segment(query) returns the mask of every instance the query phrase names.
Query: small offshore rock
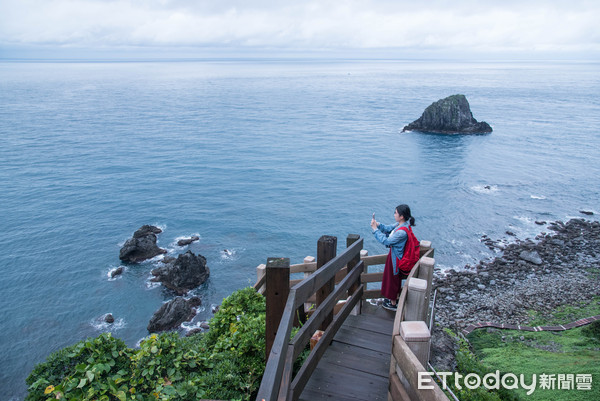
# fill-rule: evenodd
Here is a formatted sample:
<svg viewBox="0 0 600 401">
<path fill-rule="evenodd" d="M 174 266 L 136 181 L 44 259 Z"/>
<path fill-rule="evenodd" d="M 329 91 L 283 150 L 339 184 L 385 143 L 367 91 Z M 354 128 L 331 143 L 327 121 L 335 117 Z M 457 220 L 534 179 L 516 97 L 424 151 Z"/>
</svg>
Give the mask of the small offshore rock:
<svg viewBox="0 0 600 401">
<path fill-rule="evenodd" d="M 175 261 L 167 264 L 151 271 L 152 275 L 156 276 L 151 281 L 160 282 L 166 287 L 174 291 L 179 295 L 182 295 L 204 283 L 208 278 L 210 274 L 210 270 L 206 264 L 206 258 L 199 254 L 197 255 L 188 250 L 185 254 L 179 255 Z"/>
<path fill-rule="evenodd" d="M 522 251 L 519 255 L 520 258 L 526 261 L 537 265 L 541 265 L 543 262 L 539 254 L 535 251 Z"/>
<path fill-rule="evenodd" d="M 540 221 L 536 220 L 535 223 L 535 224 L 540 225 L 544 225 L 548 222 L 544 221 Z"/>
<path fill-rule="evenodd" d="M 124 269 L 122 266 L 119 267 L 111 271 L 110 274 L 111 278 L 113 278 L 118 275 L 121 275 L 123 273 Z"/>
<path fill-rule="evenodd" d="M 178 246 L 185 246 L 191 244 L 191 243 L 199 240 L 199 237 L 197 236 L 191 236 L 193 237 L 182 239 L 180 239 L 177 243 Z"/>
<path fill-rule="evenodd" d="M 105 315 L 104 320 L 105 322 L 110 324 L 114 323 L 115 320 L 112 314 L 109 313 Z"/>
<path fill-rule="evenodd" d="M 176 328 L 184 322 L 192 319 L 196 313 L 194 306 L 199 301 L 198 297 L 187 300 L 179 296 L 164 304 L 154 313 L 146 329 L 151 333 L 170 330 Z"/>
<path fill-rule="evenodd" d="M 582 210 L 580 210 L 580 214 L 581 213 L 585 215 L 594 215 L 594 212 L 590 211 Z"/>
<path fill-rule="evenodd" d="M 156 245 L 157 239 L 156 234 L 163 232 L 160 228 L 148 225 L 144 225 L 133 234 L 133 237 L 127 240 L 121 249 L 119 255 L 119 259 L 126 262 L 137 263 L 157 256 L 168 252 Z"/>
</svg>

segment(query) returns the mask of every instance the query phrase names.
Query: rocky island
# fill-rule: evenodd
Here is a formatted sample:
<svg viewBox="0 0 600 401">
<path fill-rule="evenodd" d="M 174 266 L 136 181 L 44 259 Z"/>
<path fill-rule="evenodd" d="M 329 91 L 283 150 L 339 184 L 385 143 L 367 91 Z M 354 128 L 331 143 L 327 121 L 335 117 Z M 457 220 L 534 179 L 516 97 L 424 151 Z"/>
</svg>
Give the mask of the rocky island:
<svg viewBox="0 0 600 401">
<path fill-rule="evenodd" d="M 409 131 L 416 131 L 447 134 L 462 134 L 489 133 L 493 130 L 487 122 L 478 122 L 473 116 L 468 102 L 465 96 L 460 94 L 456 94 L 435 102 L 425 109 L 421 117 L 403 128 L 402 132 Z"/>
</svg>

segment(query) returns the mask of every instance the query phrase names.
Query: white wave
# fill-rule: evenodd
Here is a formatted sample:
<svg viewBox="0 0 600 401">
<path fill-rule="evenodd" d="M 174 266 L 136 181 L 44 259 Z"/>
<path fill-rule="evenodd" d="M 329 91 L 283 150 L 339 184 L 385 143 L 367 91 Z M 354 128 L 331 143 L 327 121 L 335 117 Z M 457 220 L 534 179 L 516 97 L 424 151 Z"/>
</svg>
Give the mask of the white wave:
<svg viewBox="0 0 600 401">
<path fill-rule="evenodd" d="M 480 193 L 493 193 L 498 192 L 499 189 L 497 185 L 491 185 L 487 184 L 485 185 L 478 185 L 472 186 L 469 188 L 473 191 Z"/>
<path fill-rule="evenodd" d="M 532 199 L 545 200 L 546 198 L 545 196 L 541 195 L 530 195 L 531 200 Z"/>
<path fill-rule="evenodd" d="M 205 331 L 208 330 L 202 327 L 203 323 L 205 325 L 208 323 L 205 321 L 198 321 L 194 322 L 193 320 L 189 322 L 183 322 L 180 326 L 186 333 L 196 329 L 202 329 L 200 330 Z"/>
<path fill-rule="evenodd" d="M 240 253 L 244 251 L 246 249 L 241 249 L 227 248 L 229 249 L 224 249 L 220 251 L 220 255 L 221 261 L 225 261 L 238 260 L 240 257 Z"/>
<path fill-rule="evenodd" d="M 150 280 L 155 277 L 152 275 L 150 275 L 147 279 L 145 284 L 147 290 L 151 290 L 161 286 L 161 283 L 152 281 Z"/>
<path fill-rule="evenodd" d="M 107 313 L 96 318 L 90 321 L 90 325 L 96 330 L 103 332 L 113 332 L 120 329 L 124 328 L 127 324 L 123 318 L 114 319 L 116 320 L 112 323 L 107 323 L 104 318 L 109 314 Z"/>
</svg>

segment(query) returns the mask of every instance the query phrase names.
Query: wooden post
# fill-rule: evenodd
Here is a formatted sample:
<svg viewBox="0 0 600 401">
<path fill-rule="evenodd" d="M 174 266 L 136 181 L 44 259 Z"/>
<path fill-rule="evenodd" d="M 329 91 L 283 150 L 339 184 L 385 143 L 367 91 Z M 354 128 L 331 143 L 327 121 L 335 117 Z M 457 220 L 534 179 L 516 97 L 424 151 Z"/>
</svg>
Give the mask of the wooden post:
<svg viewBox="0 0 600 401">
<path fill-rule="evenodd" d="M 266 272 L 266 265 L 264 264 L 259 264 L 256 269 L 257 275 L 257 283 L 265 276 Z M 265 294 L 265 286 L 264 284 L 255 290 L 261 294 Z"/>
<path fill-rule="evenodd" d="M 413 277 L 408 280 L 408 291 L 406 301 L 405 321 L 425 321 L 427 314 L 426 294 L 427 286 L 427 281 Z"/>
<path fill-rule="evenodd" d="M 317 270 L 319 269 L 336 256 L 337 248 L 337 237 L 324 235 L 318 240 L 317 249 Z M 330 280 L 322 287 L 316 291 L 316 306 L 318 309 L 319 306 L 333 290 L 335 285 L 335 277 Z M 324 320 L 320 327 L 321 330 L 325 331 L 333 319 L 333 310 Z"/>
<path fill-rule="evenodd" d="M 266 305 L 266 359 L 268 359 L 278 328 L 288 297 L 290 289 L 289 285 L 290 277 L 290 262 L 289 258 L 268 258 L 266 266 L 266 287 L 265 291 Z"/>
<path fill-rule="evenodd" d="M 418 274 L 418 278 L 422 279 L 427 281 L 427 287 L 425 295 L 425 305 L 429 306 L 431 299 L 431 295 L 433 275 L 435 263 L 435 259 L 430 257 L 421 257 L 420 262 Z M 427 316 L 424 320 L 429 323 L 430 317 L 430 311 L 427 306 Z"/>
<path fill-rule="evenodd" d="M 347 268 L 349 273 L 360 261 L 360 252 L 349 262 L 348 261 Z M 360 239 L 360 235 L 356 234 L 349 234 L 347 237 L 346 246 L 349 247 L 355 242 Z M 357 290 L 361 283 L 360 276 L 356 283 L 352 284 L 348 290 L 348 298 Z M 353 315 L 360 315 L 361 311 L 362 300 L 360 300 L 354 308 L 351 313 Z"/>
<path fill-rule="evenodd" d="M 421 321 L 402 321 L 400 327 L 400 334 L 402 338 L 423 366 L 426 367 L 429 357 L 431 334 L 425 322 Z"/>
</svg>

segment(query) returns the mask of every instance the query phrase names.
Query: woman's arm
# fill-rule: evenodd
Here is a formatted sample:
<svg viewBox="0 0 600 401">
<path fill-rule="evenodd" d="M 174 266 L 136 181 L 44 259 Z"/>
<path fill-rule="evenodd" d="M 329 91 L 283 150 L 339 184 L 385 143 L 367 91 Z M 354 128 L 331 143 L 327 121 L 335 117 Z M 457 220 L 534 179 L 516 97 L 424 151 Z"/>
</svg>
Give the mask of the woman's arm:
<svg viewBox="0 0 600 401">
<path fill-rule="evenodd" d="M 388 234 L 392 232 L 398 225 L 398 223 L 395 223 L 391 225 L 385 225 L 381 223 L 379 223 L 377 227 L 377 229 L 385 234 Z"/>
<path fill-rule="evenodd" d="M 398 230 L 392 233 L 391 235 L 387 236 L 381 231 L 381 223 L 378 230 L 373 232 L 374 236 L 379 242 L 388 247 L 403 241 L 407 240 L 407 233 L 403 230 Z"/>
</svg>

